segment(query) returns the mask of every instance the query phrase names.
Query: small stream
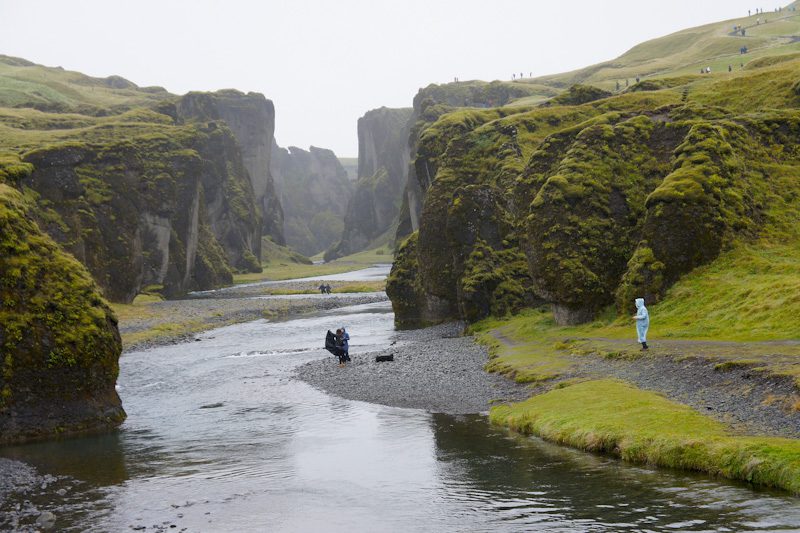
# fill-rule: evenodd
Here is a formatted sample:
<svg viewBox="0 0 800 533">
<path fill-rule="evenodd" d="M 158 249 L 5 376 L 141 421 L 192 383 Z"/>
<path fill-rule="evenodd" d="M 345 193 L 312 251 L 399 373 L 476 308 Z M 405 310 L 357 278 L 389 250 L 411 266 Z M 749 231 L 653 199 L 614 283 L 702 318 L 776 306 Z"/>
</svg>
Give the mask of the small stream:
<svg viewBox="0 0 800 533">
<path fill-rule="evenodd" d="M 118 388 L 129 417 L 118 433 L 0 449 L 0 530 L 30 530 L 41 510 L 54 513 L 59 531 L 693 531 L 800 531 L 800 499 L 694 474 L 630 466 L 610 458 L 587 454 L 516 435 L 491 425 L 480 415 L 456 417 L 343 400 L 326 394 L 292 377 L 298 364 L 330 356 L 321 347 L 325 331 L 346 324 L 353 337 L 351 351 L 354 356 L 384 347 L 393 336 L 393 315 L 387 302 L 334 310 L 287 321 L 256 321 L 205 332 L 196 341 L 123 355 Z M 331 372 L 339 371 L 331 359 Z"/>
</svg>

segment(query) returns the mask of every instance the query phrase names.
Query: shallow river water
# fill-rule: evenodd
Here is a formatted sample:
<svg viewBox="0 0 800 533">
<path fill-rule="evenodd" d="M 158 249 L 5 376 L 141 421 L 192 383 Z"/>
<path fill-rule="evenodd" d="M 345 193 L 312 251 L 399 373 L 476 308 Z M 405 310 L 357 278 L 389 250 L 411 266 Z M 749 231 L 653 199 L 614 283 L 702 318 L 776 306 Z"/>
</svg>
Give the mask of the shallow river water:
<svg viewBox="0 0 800 533">
<path fill-rule="evenodd" d="M 129 417 L 118 433 L 56 442 L 0 448 L 0 530 L 26 530 L 43 510 L 56 516 L 55 529 L 65 531 L 501 531 L 800 531 L 800 499 L 697 475 L 630 466 L 613 459 L 562 448 L 490 426 L 482 415 L 456 417 L 343 400 L 327 395 L 292 377 L 293 369 L 304 362 L 328 356 L 320 347 L 326 330 L 345 323 L 353 336 L 352 355 L 385 346 L 393 334 L 393 318 L 387 302 L 348 308 L 283 322 L 255 321 L 200 334 L 198 341 L 123 355 L 118 388 Z M 331 372 L 339 371 L 331 359 Z"/>
</svg>

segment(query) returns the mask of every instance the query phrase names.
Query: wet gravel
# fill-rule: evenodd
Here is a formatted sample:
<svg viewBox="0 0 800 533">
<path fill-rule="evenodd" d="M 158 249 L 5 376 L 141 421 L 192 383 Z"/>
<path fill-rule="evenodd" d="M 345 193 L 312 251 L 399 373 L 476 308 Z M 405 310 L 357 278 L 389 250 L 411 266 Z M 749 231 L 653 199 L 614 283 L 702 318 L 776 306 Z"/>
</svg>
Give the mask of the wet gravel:
<svg viewBox="0 0 800 533">
<path fill-rule="evenodd" d="M 0 509 L 5 509 L 0 515 L 0 531 L 28 532 L 56 530 L 57 515 L 51 511 L 70 500 L 70 495 L 77 482 L 67 477 L 60 477 L 49 475 L 42 475 L 33 467 L 22 462 L 0 457 Z M 52 495 L 57 496 L 58 501 L 53 501 Z"/>
<path fill-rule="evenodd" d="M 331 394 L 345 398 L 399 407 L 414 408 L 438 413 L 457 414 L 486 413 L 494 402 L 521 401 L 531 395 L 528 388 L 497 375 L 487 373 L 482 369 L 488 359 L 487 351 L 470 337 L 462 337 L 463 324 L 452 323 L 424 329 L 397 332 L 393 344 L 383 351 L 364 353 L 351 352 L 352 362 L 340 368 L 333 357 L 308 363 L 298 368 L 297 373 L 299 378 Z M 377 363 L 376 356 L 393 354 L 394 361 Z"/>
</svg>

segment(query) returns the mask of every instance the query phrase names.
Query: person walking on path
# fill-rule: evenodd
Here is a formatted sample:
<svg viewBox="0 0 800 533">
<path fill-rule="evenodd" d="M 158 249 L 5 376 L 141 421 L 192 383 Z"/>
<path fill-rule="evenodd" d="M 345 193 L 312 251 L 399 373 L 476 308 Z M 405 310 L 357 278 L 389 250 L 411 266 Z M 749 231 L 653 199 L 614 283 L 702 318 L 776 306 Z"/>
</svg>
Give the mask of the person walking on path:
<svg viewBox="0 0 800 533">
<path fill-rule="evenodd" d="M 649 313 L 645 306 L 644 299 L 642 298 L 636 298 L 635 303 L 637 310 L 637 314 L 631 317 L 636 321 L 636 327 L 638 338 L 638 342 L 642 344 L 642 350 L 647 350 L 648 348 L 646 337 L 649 326 Z"/>
</svg>

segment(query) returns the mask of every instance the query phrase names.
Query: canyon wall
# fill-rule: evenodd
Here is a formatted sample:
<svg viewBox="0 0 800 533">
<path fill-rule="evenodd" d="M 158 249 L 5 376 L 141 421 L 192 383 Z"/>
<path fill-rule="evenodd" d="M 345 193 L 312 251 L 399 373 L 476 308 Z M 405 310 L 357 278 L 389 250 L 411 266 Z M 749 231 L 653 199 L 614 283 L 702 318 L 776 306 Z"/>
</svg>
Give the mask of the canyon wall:
<svg viewBox="0 0 800 533">
<path fill-rule="evenodd" d="M 393 109 L 384 107 L 367 112 L 358 122 L 359 155 L 358 162 L 358 178 L 352 198 L 348 204 L 344 219 L 344 227 L 340 240 L 325 253 L 326 261 L 367 249 L 372 245 L 384 244 L 392 240 L 397 219 L 402 203 L 402 197 L 410 153 L 407 145 L 409 121 L 413 111 L 409 108 Z"/>
<path fill-rule="evenodd" d="M 272 153 L 271 172 L 274 177 L 276 190 L 284 209 L 284 229 L 286 244 L 305 255 L 312 256 L 327 249 L 339 239 L 342 233 L 344 216 L 353 191 L 353 185 L 348 178 L 347 173 L 334 153 L 330 150 L 311 146 L 308 151 L 297 147 L 281 148 L 274 143 Z"/>
</svg>

